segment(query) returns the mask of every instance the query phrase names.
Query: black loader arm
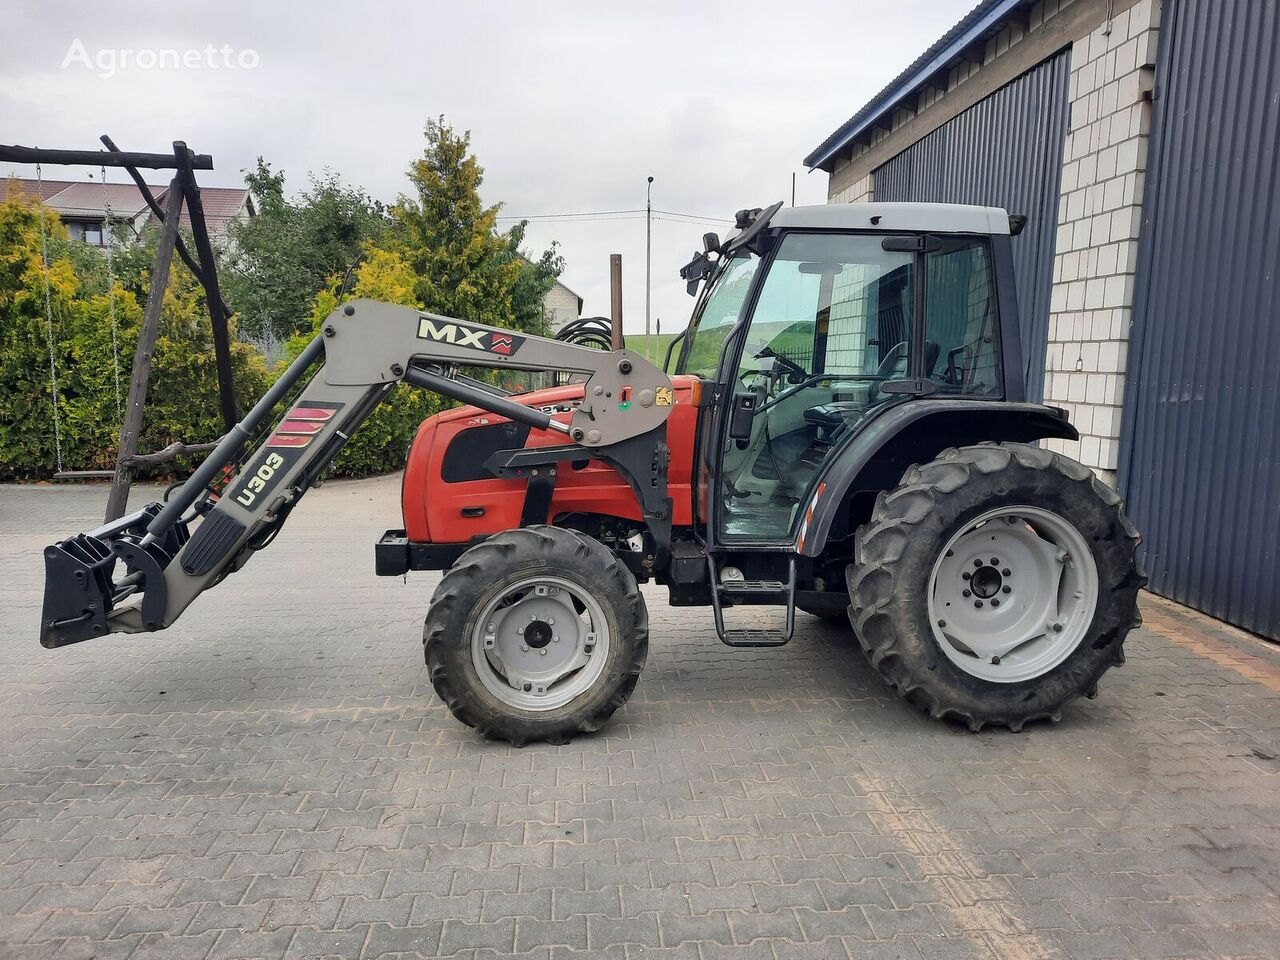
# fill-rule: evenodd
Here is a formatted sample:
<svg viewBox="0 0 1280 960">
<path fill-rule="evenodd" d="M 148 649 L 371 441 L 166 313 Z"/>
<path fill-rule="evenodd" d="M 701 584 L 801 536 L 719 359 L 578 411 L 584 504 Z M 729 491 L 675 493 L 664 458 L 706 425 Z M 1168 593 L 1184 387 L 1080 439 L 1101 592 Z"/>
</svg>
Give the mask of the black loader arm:
<svg viewBox="0 0 1280 960">
<path fill-rule="evenodd" d="M 93 531 L 58 542 L 45 550 L 46 582 L 40 637 L 43 646 L 56 647 L 111 633 L 153 631 L 170 626 L 199 594 L 242 566 L 255 551 L 267 545 L 302 496 L 395 385 L 404 382 L 564 436 L 565 444 L 554 449 L 606 460 L 620 469 L 642 497 L 645 515 L 656 528 L 670 530 L 670 500 L 666 493 L 666 422 L 674 395 L 667 375 L 630 350 L 606 352 L 546 338 L 461 321 L 375 301 L 357 300 L 339 307 L 324 321 L 323 330 L 166 504 L 153 504 Z M 458 374 L 459 366 L 586 373 L 585 398 L 567 425 Z M 224 468 L 237 462 L 250 436 L 319 361 L 323 361 L 274 430 L 247 459 L 218 497 L 208 489 Z"/>
</svg>

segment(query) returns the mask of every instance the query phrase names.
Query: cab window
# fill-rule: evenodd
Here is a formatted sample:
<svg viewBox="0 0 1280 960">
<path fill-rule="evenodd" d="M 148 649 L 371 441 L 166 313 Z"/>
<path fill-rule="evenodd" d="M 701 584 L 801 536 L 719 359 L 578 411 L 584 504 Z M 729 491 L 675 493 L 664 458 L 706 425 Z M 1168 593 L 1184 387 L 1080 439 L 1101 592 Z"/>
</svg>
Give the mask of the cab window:
<svg viewBox="0 0 1280 960">
<path fill-rule="evenodd" d="M 961 237 L 937 237 L 935 247 L 925 257 L 926 289 L 926 338 L 931 347 L 926 353 L 925 376 L 937 383 L 942 391 L 980 396 L 1001 396 L 1002 392 L 996 294 L 989 243 L 985 238 Z"/>
<path fill-rule="evenodd" d="M 760 259 L 753 254 L 745 252 L 734 257 L 727 265 L 710 292 L 702 309 L 692 321 L 682 350 L 677 372 L 691 374 L 709 379 L 716 378 L 721 348 L 727 336 L 737 322 Z"/>
</svg>

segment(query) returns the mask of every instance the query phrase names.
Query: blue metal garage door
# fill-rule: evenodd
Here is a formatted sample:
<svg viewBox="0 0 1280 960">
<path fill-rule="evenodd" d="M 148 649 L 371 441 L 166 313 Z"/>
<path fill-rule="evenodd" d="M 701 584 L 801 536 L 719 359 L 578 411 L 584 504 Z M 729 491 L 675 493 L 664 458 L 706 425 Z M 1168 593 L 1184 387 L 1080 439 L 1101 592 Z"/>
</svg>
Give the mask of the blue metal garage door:
<svg viewBox="0 0 1280 960">
<path fill-rule="evenodd" d="M 1161 22 L 1161 44 L 1127 380 L 1119 477 L 1132 517 L 1143 532 L 1151 589 L 1248 629 L 1280 640 L 1280 288 L 1280 155 L 1277 150 L 1280 110 L 1280 18 L 1276 3 L 1250 0 L 1166 0 Z"/>
<path fill-rule="evenodd" d="M 1061 166 L 1068 115 L 1069 50 L 1062 50 L 903 151 L 873 172 L 875 200 L 970 203 L 997 206 L 1028 217 L 1026 229 L 1013 242 L 1027 397 L 1038 401 L 1042 396 Z"/>
</svg>

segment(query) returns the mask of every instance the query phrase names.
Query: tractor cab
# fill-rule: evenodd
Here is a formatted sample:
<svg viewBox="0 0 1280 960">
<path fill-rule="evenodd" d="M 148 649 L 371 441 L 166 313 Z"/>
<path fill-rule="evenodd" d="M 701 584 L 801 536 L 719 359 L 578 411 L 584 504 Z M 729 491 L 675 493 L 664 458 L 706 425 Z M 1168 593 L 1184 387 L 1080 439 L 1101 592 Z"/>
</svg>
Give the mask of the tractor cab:
<svg viewBox="0 0 1280 960">
<path fill-rule="evenodd" d="M 809 502 L 836 452 L 883 413 L 915 398 L 1021 399 L 1021 368 L 1017 358 L 1016 327 L 1002 340 L 998 269 L 1008 270 L 1009 217 L 997 209 L 929 204 L 860 204 L 744 211 L 739 214 L 740 233 L 694 259 L 701 294 L 690 325 L 682 336 L 675 371 L 715 381 L 721 415 L 703 424 L 699 506 L 709 543 L 729 547 L 794 545 L 799 538 L 803 506 Z M 698 261 L 717 255 L 713 268 Z"/>
<path fill-rule="evenodd" d="M 869 203 L 739 211 L 736 233 L 722 242 L 711 233 L 682 274 L 698 298 L 690 324 L 673 347 L 674 373 L 703 378 L 716 397 L 699 425 L 693 518 L 711 575 L 707 592 L 721 637 L 730 645 L 762 646 L 786 643 L 794 631 L 794 608 L 843 617 L 847 602 L 841 571 L 849 561 L 852 533 L 879 489 L 892 485 L 911 462 L 923 461 L 955 442 L 983 438 L 983 412 L 1019 415 L 1005 401 L 1022 402 L 1023 386 L 1009 244 L 1014 218 L 995 208 L 950 205 Z M 787 610 L 784 630 L 726 629 L 722 607 L 742 603 L 780 604 Z M 893 438 L 915 415 L 908 409 L 942 414 L 929 431 L 907 430 L 893 457 L 869 437 Z M 810 530 L 827 487 L 839 487 L 818 516 L 820 530 Z M 875 452 L 864 460 L 857 453 L 859 444 Z M 1052 423 L 1036 435 L 1057 433 Z"/>
</svg>

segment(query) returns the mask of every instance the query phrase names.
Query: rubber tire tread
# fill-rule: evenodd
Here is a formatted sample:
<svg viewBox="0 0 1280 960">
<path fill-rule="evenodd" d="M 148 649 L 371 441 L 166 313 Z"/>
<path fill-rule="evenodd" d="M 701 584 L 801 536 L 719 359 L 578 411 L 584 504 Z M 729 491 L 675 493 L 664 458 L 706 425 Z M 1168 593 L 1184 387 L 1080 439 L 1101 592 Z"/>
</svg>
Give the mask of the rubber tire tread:
<svg viewBox="0 0 1280 960">
<path fill-rule="evenodd" d="M 424 654 L 433 688 L 455 717 L 488 739 L 505 740 L 518 747 L 537 741 L 564 744 L 577 734 L 598 731 L 633 693 L 647 657 L 649 633 L 647 608 L 633 575 L 604 544 L 585 534 L 547 524 L 503 531 L 467 550 L 447 572 L 433 593 L 424 628 Z M 610 662 L 595 687 L 557 710 L 543 712 L 525 711 L 502 703 L 490 694 L 475 671 L 470 649 L 471 619 L 489 601 L 502 581 L 540 571 L 578 581 L 599 603 L 611 625 Z"/>
<path fill-rule="evenodd" d="M 975 732 L 990 724 L 1016 731 L 1035 719 L 1059 720 L 1064 705 L 1080 696 L 1095 697 L 1099 679 L 1111 667 L 1124 663 L 1123 642 L 1130 629 L 1141 623 L 1136 595 L 1146 581 L 1135 554 L 1141 537 L 1123 513 L 1122 500 L 1083 464 L 1044 449 L 1016 443 L 987 443 L 944 450 L 933 462 L 908 468 L 899 486 L 878 496 L 871 518 L 855 534 L 854 562 L 845 570 L 851 601 L 849 616 L 861 646 L 877 672 L 897 694 L 936 718 L 952 718 Z M 946 542 L 971 519 L 1004 503 L 1048 507 L 1074 524 L 1090 544 L 1099 575 L 1099 599 L 1091 627 L 1068 659 L 1041 677 L 1018 683 L 994 683 L 972 676 L 950 661 L 938 646 L 929 621 L 927 597 L 933 565 Z"/>
</svg>

